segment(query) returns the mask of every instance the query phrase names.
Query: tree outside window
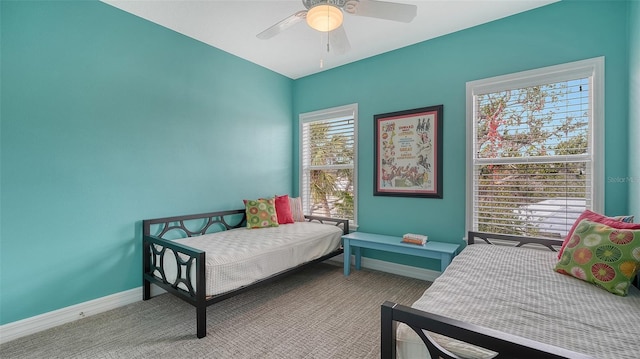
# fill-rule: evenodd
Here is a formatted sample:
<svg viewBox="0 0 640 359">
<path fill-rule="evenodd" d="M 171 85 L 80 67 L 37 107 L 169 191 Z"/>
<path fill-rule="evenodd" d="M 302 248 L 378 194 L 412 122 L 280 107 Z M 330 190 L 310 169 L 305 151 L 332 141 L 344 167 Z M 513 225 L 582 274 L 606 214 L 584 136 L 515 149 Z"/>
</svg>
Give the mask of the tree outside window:
<svg viewBox="0 0 640 359">
<path fill-rule="evenodd" d="M 594 100 L 594 66 L 586 66 L 585 71 L 549 71 L 544 69 L 521 76 L 516 75 L 512 81 L 497 79 L 482 80 L 470 84 L 472 110 L 471 139 L 469 169 L 471 186 L 469 190 L 468 227 L 481 232 L 560 238 L 565 236 L 579 214 L 586 209 L 594 209 L 596 190 L 602 182 L 595 168 L 594 157 L 598 155 L 593 136 L 601 135 L 594 131 L 596 107 Z M 584 63 L 580 62 L 577 68 L 583 68 Z"/>
<path fill-rule="evenodd" d="M 356 217 L 356 182 L 355 178 L 356 148 L 356 118 L 357 106 L 351 105 L 343 107 L 301 115 L 301 192 L 305 214 L 333 217 L 346 218 L 355 221 Z"/>
</svg>

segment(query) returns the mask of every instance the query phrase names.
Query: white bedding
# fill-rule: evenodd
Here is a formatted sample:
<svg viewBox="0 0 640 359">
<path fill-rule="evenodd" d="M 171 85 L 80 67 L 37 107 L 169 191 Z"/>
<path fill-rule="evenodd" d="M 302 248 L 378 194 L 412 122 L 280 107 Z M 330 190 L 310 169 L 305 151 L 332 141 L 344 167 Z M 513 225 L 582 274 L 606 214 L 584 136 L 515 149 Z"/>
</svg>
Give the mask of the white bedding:
<svg viewBox="0 0 640 359">
<path fill-rule="evenodd" d="M 554 271 L 557 253 L 533 249 L 477 244 L 466 247 L 452 262 L 444 272 L 411 307 L 557 346 L 603 359 L 640 358 L 638 339 L 640 331 L 640 291 L 635 287 L 630 289 L 628 296 L 622 297 L 610 293 L 593 285 Z M 419 338 L 408 326 L 400 324 L 397 335 L 398 358 L 429 358 L 428 352 Z M 467 357 L 488 357 L 477 349 L 476 354 Z"/>
<path fill-rule="evenodd" d="M 205 280 L 207 296 L 221 294 L 255 282 L 287 269 L 318 258 L 339 248 L 343 231 L 337 226 L 312 222 L 296 222 L 275 227 L 256 229 L 239 228 L 195 237 L 179 239 L 174 241 L 206 252 Z M 177 269 L 173 252 L 166 250 L 164 267 L 167 278 L 171 283 L 175 280 Z M 195 289 L 195 265 L 191 272 L 192 285 Z M 180 287 L 186 288 L 180 283 Z"/>
</svg>

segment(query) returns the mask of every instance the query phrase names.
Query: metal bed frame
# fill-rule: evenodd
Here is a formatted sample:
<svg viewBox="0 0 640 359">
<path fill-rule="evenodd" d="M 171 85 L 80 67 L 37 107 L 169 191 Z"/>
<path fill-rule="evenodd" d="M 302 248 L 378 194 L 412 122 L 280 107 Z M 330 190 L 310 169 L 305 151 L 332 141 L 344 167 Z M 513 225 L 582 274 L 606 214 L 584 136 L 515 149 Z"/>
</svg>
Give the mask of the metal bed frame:
<svg viewBox="0 0 640 359">
<path fill-rule="evenodd" d="M 197 214 L 143 220 L 142 224 L 143 228 L 142 254 L 143 258 L 143 300 L 151 299 L 151 284 L 154 284 L 192 305 L 196 308 L 196 315 L 197 337 L 202 338 L 206 336 L 206 307 L 251 289 L 256 286 L 265 284 L 302 269 L 309 265 L 322 261 L 343 253 L 342 247 L 319 258 L 288 269 L 248 285 L 223 293 L 212 296 L 206 296 L 205 274 L 206 252 L 173 241 L 164 237 L 169 233 L 178 232 L 187 237 L 200 236 L 211 232 L 240 228 L 246 226 L 246 214 L 245 209 L 240 209 Z M 172 250 L 177 264 L 177 275 L 175 280 L 170 282 L 165 274 L 164 263 L 163 256 L 167 250 Z M 349 222 L 345 219 L 339 219 L 316 216 L 305 216 L 306 221 L 332 224 L 342 228 L 344 234 L 349 233 Z M 191 271 L 195 267 L 195 288 L 191 285 L 192 281 Z M 159 228 L 157 234 L 152 234 L 152 228 Z M 199 224 L 196 229 L 189 229 L 194 223 Z M 157 270 L 160 276 L 154 275 Z M 183 265 L 185 269 L 183 274 Z"/>
</svg>

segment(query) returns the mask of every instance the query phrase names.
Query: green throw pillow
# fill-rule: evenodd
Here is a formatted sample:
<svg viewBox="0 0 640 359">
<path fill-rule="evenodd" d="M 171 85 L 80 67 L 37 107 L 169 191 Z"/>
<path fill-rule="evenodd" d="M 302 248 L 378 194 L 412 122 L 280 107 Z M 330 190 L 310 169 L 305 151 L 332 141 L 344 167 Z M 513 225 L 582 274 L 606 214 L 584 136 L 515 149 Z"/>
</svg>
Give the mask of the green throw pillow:
<svg viewBox="0 0 640 359">
<path fill-rule="evenodd" d="M 585 219 L 578 224 L 561 257 L 555 268 L 556 271 L 597 285 L 614 294 L 625 296 L 636 274 L 640 269 L 640 230 L 630 229 L 617 229 L 610 226 Z"/>
<path fill-rule="evenodd" d="M 279 224 L 277 218 L 277 213 L 275 207 L 275 201 L 273 198 L 265 199 L 261 198 L 256 200 L 243 200 L 246 208 L 247 228 L 254 228 L 277 227 Z"/>
</svg>

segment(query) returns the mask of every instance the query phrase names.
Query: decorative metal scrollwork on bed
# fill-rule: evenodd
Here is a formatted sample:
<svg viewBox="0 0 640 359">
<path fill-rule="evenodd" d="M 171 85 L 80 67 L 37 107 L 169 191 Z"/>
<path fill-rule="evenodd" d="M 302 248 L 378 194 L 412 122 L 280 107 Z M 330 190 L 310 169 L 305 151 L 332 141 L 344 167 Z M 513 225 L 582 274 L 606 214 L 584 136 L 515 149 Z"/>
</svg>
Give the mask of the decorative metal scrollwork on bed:
<svg viewBox="0 0 640 359">
<path fill-rule="evenodd" d="M 159 273 L 163 282 L 170 285 L 177 290 L 180 289 L 186 289 L 191 296 L 195 297 L 196 292 L 192 285 L 191 271 L 195 266 L 196 258 L 190 256 L 185 260 L 180 257 L 179 252 L 169 249 L 166 247 L 155 244 L 150 247 L 152 251 L 151 258 L 150 269 L 152 273 Z M 168 250 L 174 255 L 168 258 L 172 258 L 175 260 L 176 274 L 172 280 L 168 279 L 164 269 L 166 266 L 167 256 L 166 256 Z M 182 284 L 183 287 L 179 286 Z"/>
<path fill-rule="evenodd" d="M 216 212 L 199 215 L 195 215 L 172 217 L 163 218 L 147 221 L 149 225 L 159 224 L 161 227 L 159 233 L 155 236 L 162 238 L 169 232 L 175 230 L 180 230 L 189 237 L 196 235 L 205 235 L 213 225 L 220 224 L 224 230 L 229 230 L 235 228 L 239 228 L 244 225 L 246 218 L 246 212 L 243 210 L 233 210 L 231 211 Z M 184 223 L 191 220 L 207 220 L 198 230 L 190 230 Z M 232 224 L 228 223 L 227 218 L 235 215 L 236 223 Z"/>
</svg>

